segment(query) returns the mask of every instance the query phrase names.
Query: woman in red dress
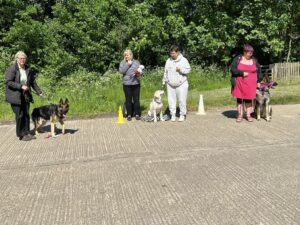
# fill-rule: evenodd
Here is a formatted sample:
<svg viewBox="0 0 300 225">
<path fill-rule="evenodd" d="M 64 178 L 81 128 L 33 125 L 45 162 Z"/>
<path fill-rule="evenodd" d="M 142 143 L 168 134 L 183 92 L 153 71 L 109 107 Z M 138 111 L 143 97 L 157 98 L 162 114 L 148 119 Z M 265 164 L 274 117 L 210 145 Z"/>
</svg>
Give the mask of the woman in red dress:
<svg viewBox="0 0 300 225">
<path fill-rule="evenodd" d="M 253 109 L 252 104 L 252 100 L 256 98 L 256 89 L 259 85 L 262 78 L 261 75 L 261 69 L 259 64 L 257 60 L 253 56 L 253 51 L 254 51 L 252 46 L 246 43 L 243 50 L 243 55 L 240 55 L 233 59 L 231 66 L 232 80 L 231 78 L 232 86 L 232 96 L 237 99 L 237 111 L 238 113 L 236 122 L 241 122 L 243 118 L 244 110 L 243 104 L 245 104 L 246 112 L 246 117 L 247 121 L 252 122 L 253 120 L 251 116 Z"/>
</svg>

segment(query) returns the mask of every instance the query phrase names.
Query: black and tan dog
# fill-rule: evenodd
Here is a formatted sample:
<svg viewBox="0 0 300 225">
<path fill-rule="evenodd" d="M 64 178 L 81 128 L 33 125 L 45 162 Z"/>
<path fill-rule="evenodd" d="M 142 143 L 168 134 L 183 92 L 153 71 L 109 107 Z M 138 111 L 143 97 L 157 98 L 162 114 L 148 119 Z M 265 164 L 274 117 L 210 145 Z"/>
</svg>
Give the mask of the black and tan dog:
<svg viewBox="0 0 300 225">
<path fill-rule="evenodd" d="M 268 74 L 266 73 L 261 83 L 260 84 L 260 88 L 257 89 L 256 94 L 256 100 L 255 109 L 257 117 L 257 120 L 260 120 L 262 116 L 263 117 L 267 120 L 266 121 L 270 122 L 272 117 L 272 107 L 270 103 L 271 98 L 270 97 L 270 89 L 277 85 L 277 83 L 272 81 L 271 80 Z"/>
<path fill-rule="evenodd" d="M 62 134 L 66 133 L 65 132 L 65 129 L 64 120 L 67 113 L 69 109 L 69 102 L 67 98 L 65 99 L 60 99 L 59 104 L 52 104 L 39 107 L 34 109 L 31 115 L 34 125 L 35 134 L 38 135 L 38 133 L 42 131 L 41 130 L 42 126 L 45 125 L 48 120 L 50 120 L 51 124 L 51 136 L 55 138 L 55 126 L 58 121 L 62 126 Z"/>
</svg>

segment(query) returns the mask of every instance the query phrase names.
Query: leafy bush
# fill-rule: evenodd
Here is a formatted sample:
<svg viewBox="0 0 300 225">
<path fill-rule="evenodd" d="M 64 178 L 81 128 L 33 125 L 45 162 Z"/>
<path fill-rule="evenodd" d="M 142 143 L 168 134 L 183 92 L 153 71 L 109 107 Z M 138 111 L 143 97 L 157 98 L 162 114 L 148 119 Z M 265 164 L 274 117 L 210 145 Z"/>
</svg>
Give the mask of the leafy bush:
<svg viewBox="0 0 300 225">
<path fill-rule="evenodd" d="M 4 101 L 5 97 L 5 72 L 6 70 L 10 65 L 12 61 L 13 57 L 7 50 L 2 47 L 0 47 L 0 75 L 1 73 L 0 80 L 0 101 Z"/>
<path fill-rule="evenodd" d="M 229 81 L 230 77 L 229 73 L 226 73 L 219 68 L 218 68 L 214 65 L 207 68 L 203 68 L 198 66 L 193 67 L 192 73 L 189 76 L 190 89 L 195 89 L 200 91 L 207 90 L 211 90 L 225 87 L 229 86 Z"/>
<path fill-rule="evenodd" d="M 49 1 L 43 0 L 15 1 L 4 1 L 0 10 L 1 15 L 0 22 L 0 44 L 13 52 L 23 50 L 29 55 L 28 59 L 31 66 L 39 71 L 46 70 L 48 77 L 59 80 L 64 76 L 68 76 L 83 68 L 90 72 L 104 74 L 107 70 L 115 67 L 122 57 L 123 51 L 128 47 L 132 49 L 136 58 L 146 65 L 157 66 L 162 66 L 166 59 L 169 47 L 174 44 L 179 45 L 186 57 L 194 64 L 208 67 L 215 64 L 219 67 L 224 66 L 231 56 L 231 51 L 242 46 L 246 42 L 253 43 L 256 56 L 261 63 L 266 64 L 286 60 L 299 60 L 299 15 L 299 1 L 278 1 L 272 5 L 267 0 L 247 1 L 243 4 L 236 4 L 232 1 L 160 1 L 156 0 L 136 1 L 106 0 L 76 1 Z M 255 16 L 251 15 L 256 11 Z"/>
</svg>

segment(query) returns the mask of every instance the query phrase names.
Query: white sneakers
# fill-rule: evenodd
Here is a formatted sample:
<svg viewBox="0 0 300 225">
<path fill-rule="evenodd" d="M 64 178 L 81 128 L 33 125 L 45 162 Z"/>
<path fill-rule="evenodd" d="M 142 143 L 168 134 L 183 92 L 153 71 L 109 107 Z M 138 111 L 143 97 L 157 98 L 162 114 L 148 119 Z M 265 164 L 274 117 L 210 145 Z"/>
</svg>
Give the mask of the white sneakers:
<svg viewBox="0 0 300 225">
<path fill-rule="evenodd" d="M 185 116 L 181 115 L 180 116 L 178 120 L 178 122 L 184 122 L 185 120 Z M 171 116 L 171 120 L 172 122 L 176 122 L 176 116 Z"/>
<path fill-rule="evenodd" d="M 185 116 L 181 115 L 180 116 L 178 120 L 178 122 L 182 122 L 185 121 Z"/>
<path fill-rule="evenodd" d="M 174 122 L 176 122 L 176 116 L 171 115 L 173 116 L 171 116 L 171 121 Z"/>
</svg>

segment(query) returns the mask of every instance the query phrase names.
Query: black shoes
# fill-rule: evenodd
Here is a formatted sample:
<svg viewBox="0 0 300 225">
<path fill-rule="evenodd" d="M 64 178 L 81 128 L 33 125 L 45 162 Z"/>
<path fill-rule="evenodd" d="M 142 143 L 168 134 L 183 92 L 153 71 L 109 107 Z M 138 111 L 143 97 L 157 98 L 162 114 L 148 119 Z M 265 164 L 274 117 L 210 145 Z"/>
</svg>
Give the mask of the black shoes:
<svg viewBox="0 0 300 225">
<path fill-rule="evenodd" d="M 36 139 L 36 137 L 31 135 L 32 134 L 27 134 L 27 135 L 20 137 L 19 140 L 25 141 L 29 141 L 35 139 Z"/>
<path fill-rule="evenodd" d="M 135 115 L 135 119 L 137 120 L 141 120 L 141 117 L 139 115 Z M 132 117 L 131 116 L 127 116 L 127 121 L 131 121 L 132 119 Z"/>
</svg>

